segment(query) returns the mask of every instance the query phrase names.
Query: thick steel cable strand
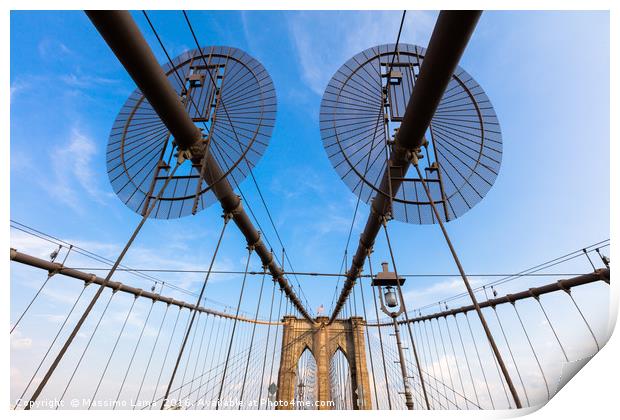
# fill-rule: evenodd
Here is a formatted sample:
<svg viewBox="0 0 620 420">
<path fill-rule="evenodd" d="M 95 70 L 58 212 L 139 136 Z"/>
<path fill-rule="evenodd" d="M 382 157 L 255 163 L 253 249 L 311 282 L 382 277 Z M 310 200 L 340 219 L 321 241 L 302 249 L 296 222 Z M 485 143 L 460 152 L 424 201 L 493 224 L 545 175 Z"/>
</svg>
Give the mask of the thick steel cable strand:
<svg viewBox="0 0 620 420">
<path fill-rule="evenodd" d="M 245 155 L 243 157 L 248 167 L 248 171 L 256 188 L 262 203 L 266 211 L 272 227 L 283 250 L 282 267 L 284 264 L 285 257 L 292 269 L 292 264 L 288 258 L 284 251 L 285 247 L 273 220 L 271 213 L 252 170 L 252 165 L 249 164 Z M 221 103 L 227 119 L 232 130 L 236 141 L 242 149 L 242 147 L 234 125 L 231 120 L 227 107 L 225 105 L 223 98 L 220 98 Z M 201 54 L 203 61 L 205 61 L 204 56 L 202 53 L 202 49 L 199 44 L 197 36 L 192 26 L 187 14 L 184 10 L 183 13 L 184 17 L 189 28 L 195 43 Z M 306 305 L 308 305 L 307 299 L 299 281 L 295 276 L 299 289 L 299 290 L 306 301 Z M 211 83 L 215 86 L 216 84 L 211 73 L 209 71 L 208 73 Z"/>
<path fill-rule="evenodd" d="M 346 258 L 351 237 L 361 199 L 363 184 L 360 187 L 360 192 L 357 196 L 356 204 L 351 224 L 349 230 L 345 247 L 343 262 L 346 266 Z M 406 10 L 404 10 L 402 15 L 395 45 L 395 50 L 392 55 L 392 59 L 388 73 L 392 69 L 396 55 L 404 22 L 406 14 Z M 372 142 L 375 139 L 380 119 L 383 113 L 382 106 L 379 110 L 372 138 Z M 368 154 L 368 158 L 365 165 L 364 174 L 364 179 L 367 175 L 372 153 L 372 149 Z M 332 311 L 335 298 L 336 297 L 340 278 L 338 278 L 331 305 L 330 312 Z M 342 271 L 342 265 L 339 271 Z"/>
</svg>

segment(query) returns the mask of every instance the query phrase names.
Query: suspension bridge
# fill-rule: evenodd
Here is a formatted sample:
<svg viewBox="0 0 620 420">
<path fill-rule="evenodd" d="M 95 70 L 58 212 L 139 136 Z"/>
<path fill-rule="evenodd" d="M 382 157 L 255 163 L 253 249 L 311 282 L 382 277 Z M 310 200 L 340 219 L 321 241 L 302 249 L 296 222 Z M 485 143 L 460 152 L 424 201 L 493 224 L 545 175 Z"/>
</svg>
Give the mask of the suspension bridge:
<svg viewBox="0 0 620 420">
<path fill-rule="evenodd" d="M 255 185 L 271 226 L 278 231 L 252 170 L 268 144 L 276 114 L 275 87 L 260 62 L 234 47 L 203 47 L 187 13 L 182 13 L 196 48 L 172 59 L 147 13 L 142 12 L 168 60 L 162 67 L 129 12 L 87 11 L 88 18 L 137 86 L 114 121 L 107 152 L 108 175 L 116 195 L 142 218 L 114 260 L 17 220 L 11 220 L 11 234 L 37 242 L 50 256 L 11 246 L 10 261 L 41 281 L 10 327 L 12 338 L 38 326 L 33 313 L 51 292 L 66 297 L 56 330 L 45 331 L 47 341 L 35 360 L 16 361 L 26 376 L 17 394 L 12 396 L 12 409 L 254 409 L 365 409 L 420 410 L 515 409 L 543 403 L 553 396 L 566 366 L 599 350 L 605 341 L 580 299 L 583 293 L 608 294 L 610 274 L 607 239 L 543 261 L 515 273 L 467 273 L 445 225 L 474 207 L 492 187 L 501 164 L 502 142 L 498 119 L 485 92 L 459 63 L 480 16 L 478 11 L 441 11 L 427 48 L 400 42 L 406 11 L 395 31 L 395 43 L 368 48 L 344 64 L 329 82 L 321 106 L 321 136 L 332 165 L 357 197 L 354 222 L 362 200 L 371 206 L 353 257 L 343 256 L 341 273 L 295 271 L 280 237 L 274 248 L 239 185 L 248 176 Z M 123 261 L 145 223 L 193 215 L 215 202 L 222 206 L 222 221 L 214 251 L 204 266 L 181 270 L 160 267 L 128 267 Z M 455 272 L 424 274 L 399 272 L 399 260 L 409 253 L 391 247 L 392 220 L 415 224 L 436 224 L 454 262 Z M 422 307 L 412 307 L 401 286 L 417 277 L 457 278 L 463 291 Z M 313 312 L 298 277 L 335 280 L 337 292 L 327 313 Z M 245 265 L 236 270 L 216 270 L 221 244 L 229 229 L 237 229 L 245 239 Z M 236 301 L 223 303 L 209 297 L 209 282 L 218 276 L 234 274 L 240 279 Z M 185 272 L 202 277 L 200 290 L 187 289 L 164 277 Z M 375 255 L 373 250 L 378 237 L 387 244 L 387 255 Z"/>
</svg>

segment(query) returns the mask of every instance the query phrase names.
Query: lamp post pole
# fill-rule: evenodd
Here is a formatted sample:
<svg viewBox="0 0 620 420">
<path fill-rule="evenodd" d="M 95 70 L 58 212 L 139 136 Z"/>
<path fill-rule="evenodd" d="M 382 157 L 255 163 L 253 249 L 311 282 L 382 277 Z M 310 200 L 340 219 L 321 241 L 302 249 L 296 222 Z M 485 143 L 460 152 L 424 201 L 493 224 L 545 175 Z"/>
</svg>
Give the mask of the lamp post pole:
<svg viewBox="0 0 620 420">
<path fill-rule="evenodd" d="M 408 410 L 413 410 L 413 401 L 406 364 L 397 318 L 403 313 L 404 309 L 402 302 L 402 294 L 399 299 L 393 291 L 391 287 L 402 283 L 405 279 L 398 279 L 394 273 L 388 271 L 388 264 L 384 262 L 382 265 L 383 270 L 375 276 L 372 284 L 378 288 L 379 298 L 382 312 L 391 317 L 393 322 L 394 334 L 398 351 L 400 365 L 404 388 L 403 393 L 405 397 L 405 403 Z M 387 286 L 384 297 L 382 286 Z M 391 311 L 388 307 L 397 309 Z"/>
</svg>

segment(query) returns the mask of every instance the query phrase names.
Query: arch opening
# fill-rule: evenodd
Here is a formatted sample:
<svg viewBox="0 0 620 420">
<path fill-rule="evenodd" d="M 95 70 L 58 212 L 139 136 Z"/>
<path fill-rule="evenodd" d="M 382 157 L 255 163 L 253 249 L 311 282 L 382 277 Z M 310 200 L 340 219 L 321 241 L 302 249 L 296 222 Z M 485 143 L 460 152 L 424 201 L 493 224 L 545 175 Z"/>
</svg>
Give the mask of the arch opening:
<svg viewBox="0 0 620 420">
<path fill-rule="evenodd" d="M 351 371 L 348 359 L 342 349 L 339 346 L 330 360 L 330 368 L 329 368 L 331 399 L 334 404 L 334 409 L 341 410 L 350 410 L 354 409 L 353 398 L 353 388 Z"/>
<path fill-rule="evenodd" d="M 307 346 L 299 358 L 297 365 L 295 387 L 294 391 L 295 401 L 294 409 L 299 410 L 311 410 L 316 409 L 315 404 L 318 398 L 317 385 L 317 366 L 316 361 L 312 353 Z"/>
</svg>

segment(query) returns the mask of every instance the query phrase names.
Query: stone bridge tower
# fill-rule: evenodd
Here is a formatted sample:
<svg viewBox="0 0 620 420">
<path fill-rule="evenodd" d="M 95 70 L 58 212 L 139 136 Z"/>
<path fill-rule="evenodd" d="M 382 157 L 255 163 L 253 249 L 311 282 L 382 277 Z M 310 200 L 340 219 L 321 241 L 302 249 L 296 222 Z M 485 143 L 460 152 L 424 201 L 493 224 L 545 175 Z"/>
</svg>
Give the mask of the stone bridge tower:
<svg viewBox="0 0 620 420">
<path fill-rule="evenodd" d="M 353 409 L 372 409 L 368 372 L 366 362 L 364 329 L 365 321 L 360 316 L 342 320 L 336 320 L 328 325 L 328 317 L 317 317 L 314 323 L 304 319 L 286 315 L 283 319 L 284 324 L 280 365 L 278 379 L 277 401 L 290 401 L 294 399 L 297 376 L 297 364 L 302 354 L 306 349 L 310 350 L 316 362 L 317 371 L 316 394 L 318 401 L 331 401 L 331 393 L 329 369 L 331 360 L 338 348 L 343 352 L 348 361 L 351 376 Z M 278 409 L 294 409 L 290 406 L 282 406 Z M 319 406 L 318 409 L 330 409 L 330 406 Z"/>
</svg>

